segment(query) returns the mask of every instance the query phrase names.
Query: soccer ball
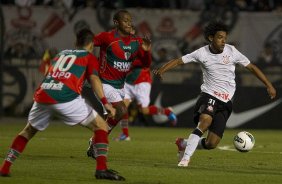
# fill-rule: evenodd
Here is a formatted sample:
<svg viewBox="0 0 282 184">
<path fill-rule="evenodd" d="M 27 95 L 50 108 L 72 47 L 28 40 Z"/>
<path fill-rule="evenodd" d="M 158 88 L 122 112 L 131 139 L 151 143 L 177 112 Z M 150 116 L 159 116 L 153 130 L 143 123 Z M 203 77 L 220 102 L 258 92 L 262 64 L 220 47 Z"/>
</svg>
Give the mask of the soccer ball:
<svg viewBox="0 0 282 184">
<path fill-rule="evenodd" d="M 246 152 L 250 151 L 253 147 L 255 143 L 255 141 L 254 137 L 251 133 L 244 131 L 242 131 L 238 133 L 234 138 L 233 143 L 236 149 L 241 152 Z"/>
</svg>

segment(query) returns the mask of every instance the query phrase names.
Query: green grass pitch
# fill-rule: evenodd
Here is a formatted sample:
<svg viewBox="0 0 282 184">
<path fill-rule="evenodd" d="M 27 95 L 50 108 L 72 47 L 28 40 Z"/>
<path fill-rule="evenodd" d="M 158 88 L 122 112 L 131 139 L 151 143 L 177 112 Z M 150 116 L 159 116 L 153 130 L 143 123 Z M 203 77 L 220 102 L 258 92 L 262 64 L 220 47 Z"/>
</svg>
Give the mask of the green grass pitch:
<svg viewBox="0 0 282 184">
<path fill-rule="evenodd" d="M 175 138 L 180 137 L 187 137 L 192 129 L 174 128 L 162 128 L 130 127 L 132 141 L 128 142 L 116 142 L 111 139 L 119 134 L 120 128 L 117 126 L 110 136 L 110 148 L 108 162 L 109 167 L 118 171 L 126 178 L 125 182 L 101 180 L 96 180 L 93 174 L 95 167 L 95 161 L 87 157 L 85 152 L 88 146 L 88 141 L 91 135 L 90 131 L 84 128 L 78 126 L 72 127 L 67 126 L 62 123 L 52 122 L 45 132 L 40 132 L 30 141 L 22 155 L 17 159 L 12 168 L 12 177 L 6 178 L 0 176 L 0 184 L 91 184 L 95 183 L 99 184 L 116 183 L 143 184 L 214 184 L 227 184 L 249 183 L 259 184 L 263 183 L 268 184 L 276 184 L 282 182 L 282 130 L 246 130 L 253 134 L 256 140 L 255 148 L 250 152 L 244 154 L 234 150 L 232 143 L 234 135 L 241 130 L 226 130 L 225 134 L 222 141 L 217 149 L 209 151 L 205 150 L 197 150 L 194 155 L 188 168 L 177 168 L 176 147 L 174 143 Z M 1 163 L 13 138 L 25 125 L 25 119 L 5 119 L 0 119 L 0 155 Z"/>
</svg>

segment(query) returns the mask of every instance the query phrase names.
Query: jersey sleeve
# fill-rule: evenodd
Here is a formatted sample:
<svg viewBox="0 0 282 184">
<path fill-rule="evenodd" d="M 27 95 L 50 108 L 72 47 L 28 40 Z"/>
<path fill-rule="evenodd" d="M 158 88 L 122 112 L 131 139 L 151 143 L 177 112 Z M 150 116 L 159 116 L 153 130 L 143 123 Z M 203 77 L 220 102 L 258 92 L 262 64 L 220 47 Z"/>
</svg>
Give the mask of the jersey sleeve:
<svg viewBox="0 0 282 184">
<path fill-rule="evenodd" d="M 250 60 L 244 55 L 240 52 L 233 46 L 232 46 L 234 61 L 235 59 L 235 63 L 237 63 L 245 67 L 249 64 L 250 64 Z"/>
<path fill-rule="evenodd" d="M 93 54 L 89 54 L 89 59 L 86 73 L 87 77 L 87 80 L 89 80 L 89 77 L 92 75 L 97 75 L 98 77 L 99 73 L 98 75 L 99 67 L 99 63 L 97 59 Z"/>
<path fill-rule="evenodd" d="M 104 32 L 100 33 L 95 36 L 94 37 L 93 41 L 95 46 L 98 46 L 99 47 L 104 43 L 108 36 L 107 37 L 107 32 Z"/>
<path fill-rule="evenodd" d="M 182 57 L 182 61 L 185 63 L 193 62 L 197 62 L 199 57 L 198 58 L 200 50 L 198 49 L 199 50 L 195 50 L 194 52 L 187 54 L 183 56 Z"/>
<path fill-rule="evenodd" d="M 142 67 L 142 61 L 138 58 L 136 58 L 132 64 L 132 67 L 135 68 Z"/>
<path fill-rule="evenodd" d="M 140 45 L 140 47 L 138 57 L 139 58 L 134 61 L 136 63 L 133 65 L 137 66 L 138 65 L 144 67 L 150 67 L 150 66 L 152 62 L 152 56 L 151 51 L 144 51 Z"/>
<path fill-rule="evenodd" d="M 139 44 L 139 48 L 138 59 L 137 58 L 134 62 L 135 67 L 136 66 L 146 67 L 150 67 L 150 66 L 152 62 L 152 56 L 151 51 L 147 51 L 143 50 L 142 46 L 143 42 L 143 39 L 140 37 L 138 37 L 136 38 Z"/>
</svg>

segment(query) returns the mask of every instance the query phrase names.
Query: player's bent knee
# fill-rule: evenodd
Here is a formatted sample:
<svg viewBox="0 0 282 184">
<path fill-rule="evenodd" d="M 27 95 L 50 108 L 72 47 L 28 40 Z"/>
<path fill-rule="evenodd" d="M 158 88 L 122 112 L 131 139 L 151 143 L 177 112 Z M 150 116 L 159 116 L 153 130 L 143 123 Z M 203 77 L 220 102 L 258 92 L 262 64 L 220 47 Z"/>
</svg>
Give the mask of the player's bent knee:
<svg viewBox="0 0 282 184">
<path fill-rule="evenodd" d="M 108 126 L 106 121 L 100 116 L 99 115 L 97 116 L 96 117 L 92 123 L 94 128 L 94 132 L 96 130 L 100 130 L 98 129 L 106 131 L 108 130 Z"/>
<path fill-rule="evenodd" d="M 209 150 L 214 149 L 216 148 L 218 144 L 209 142 L 206 142 L 205 144 L 205 148 Z"/>
<path fill-rule="evenodd" d="M 120 105 L 116 107 L 116 114 L 115 119 L 119 120 L 122 119 L 123 116 L 127 113 L 127 109 L 125 105 Z"/>
</svg>

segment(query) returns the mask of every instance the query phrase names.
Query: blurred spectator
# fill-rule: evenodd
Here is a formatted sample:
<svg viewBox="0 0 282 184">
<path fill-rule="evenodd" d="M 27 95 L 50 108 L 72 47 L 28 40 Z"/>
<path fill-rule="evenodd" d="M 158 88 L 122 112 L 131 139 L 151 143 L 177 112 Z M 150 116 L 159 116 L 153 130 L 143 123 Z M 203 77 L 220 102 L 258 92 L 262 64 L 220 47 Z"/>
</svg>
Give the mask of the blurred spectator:
<svg viewBox="0 0 282 184">
<path fill-rule="evenodd" d="M 28 7 L 32 5 L 53 5 L 53 0 L 10 0 L 10 2 L 9 0 L 10 4 L 16 4 L 17 6 L 24 7 Z"/>
<path fill-rule="evenodd" d="M 188 53 L 192 51 L 190 47 L 191 47 L 191 43 L 193 43 L 201 34 L 203 30 L 203 27 L 209 22 L 213 20 L 219 20 L 223 22 L 227 25 L 230 32 L 231 32 L 233 28 L 236 24 L 238 19 L 238 9 L 236 5 L 235 4 L 234 0 L 205 0 L 205 9 L 201 11 L 201 13 L 199 19 L 195 24 L 194 26 L 188 29 L 184 36 L 183 40 L 182 40 L 178 43 L 182 53 Z"/>
<path fill-rule="evenodd" d="M 205 4 L 209 4 L 211 2 L 223 2 L 226 0 L 165 0 L 108 0 L 1 0 L 1 4 L 15 4 L 19 6 L 44 5 L 58 6 L 58 5 L 63 3 L 68 8 L 72 7 L 73 8 L 78 8 L 93 7 L 97 8 L 102 7 L 113 9 L 122 8 L 134 8 L 138 7 L 145 8 L 154 8 L 177 9 L 182 9 L 195 11 L 199 11 L 205 9 Z M 241 11 L 270 11 L 281 8 L 281 0 L 227 0 L 227 2 L 231 4 L 235 4 Z"/>
<path fill-rule="evenodd" d="M 277 9 L 274 9 L 278 12 L 282 13 L 282 0 L 276 0 L 275 3 L 275 8 Z"/>
<path fill-rule="evenodd" d="M 257 65 L 261 67 L 261 68 L 273 65 L 274 64 L 276 63 L 273 63 L 274 59 L 273 50 L 271 44 L 266 43 L 257 60 Z"/>
<path fill-rule="evenodd" d="M 28 7 L 36 3 L 34 2 L 37 0 L 15 0 L 15 4 L 21 7 Z"/>
<path fill-rule="evenodd" d="M 183 8 L 188 9 L 194 11 L 200 11 L 204 9 L 205 7 L 205 0 L 196 0 L 198 1 L 192 0 L 180 0 L 181 5 L 180 9 L 181 8 L 185 7 Z M 187 2 L 187 6 L 183 6 L 185 2 Z"/>
<path fill-rule="evenodd" d="M 238 6 L 240 10 L 245 11 L 271 11 L 275 9 L 275 0 L 235 0 L 236 5 Z"/>
<path fill-rule="evenodd" d="M 12 47 L 7 48 L 6 52 L 4 53 L 6 58 L 16 58 L 29 59 L 36 58 L 37 56 L 37 54 L 35 48 L 30 44 L 23 43 L 20 41 L 11 46 Z"/>
<path fill-rule="evenodd" d="M 155 66 L 153 67 L 159 66 L 165 62 L 169 61 L 168 60 L 168 53 L 166 48 L 161 48 L 157 50 L 157 58 L 154 58 L 154 60 L 155 62 L 151 63 Z"/>
<path fill-rule="evenodd" d="M 254 10 L 257 11 L 273 11 L 271 10 L 275 9 L 274 2 L 274 0 L 253 0 Z"/>
<path fill-rule="evenodd" d="M 240 9 L 238 10 L 243 10 L 244 11 L 248 10 L 248 5 L 247 0 L 235 0 L 235 2 L 236 6 Z"/>
</svg>

